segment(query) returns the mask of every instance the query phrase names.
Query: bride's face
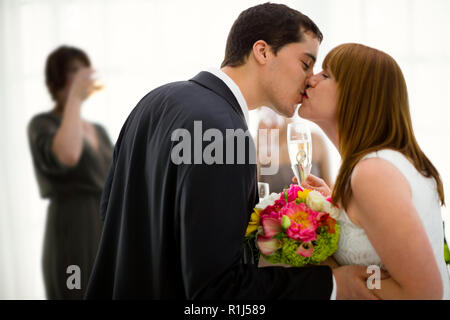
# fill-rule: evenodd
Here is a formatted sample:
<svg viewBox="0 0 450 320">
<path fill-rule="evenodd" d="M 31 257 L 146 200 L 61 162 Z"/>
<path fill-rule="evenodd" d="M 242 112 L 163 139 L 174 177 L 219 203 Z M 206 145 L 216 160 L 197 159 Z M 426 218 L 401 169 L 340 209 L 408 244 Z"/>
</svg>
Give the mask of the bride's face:
<svg viewBox="0 0 450 320">
<path fill-rule="evenodd" d="M 325 70 L 310 77 L 307 81 L 308 88 L 306 90 L 306 95 L 303 99 L 301 106 L 299 109 L 299 114 L 302 118 L 307 119 L 319 124 L 324 123 L 334 124 L 336 121 L 338 94 L 337 84 L 331 72 Z"/>
</svg>

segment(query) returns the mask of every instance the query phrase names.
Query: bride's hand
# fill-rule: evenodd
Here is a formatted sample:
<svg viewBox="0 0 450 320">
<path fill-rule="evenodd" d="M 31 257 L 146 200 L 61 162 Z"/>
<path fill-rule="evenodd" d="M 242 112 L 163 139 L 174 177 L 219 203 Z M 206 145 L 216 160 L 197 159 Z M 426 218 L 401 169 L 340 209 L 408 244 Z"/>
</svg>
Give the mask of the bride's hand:
<svg viewBox="0 0 450 320">
<path fill-rule="evenodd" d="M 340 266 L 332 256 L 331 256 L 326 259 L 326 260 L 321 263 L 321 265 L 325 265 L 330 267 L 332 269 L 340 267 Z"/>
<path fill-rule="evenodd" d="M 307 176 L 307 178 L 302 182 L 301 186 L 306 189 L 312 189 L 321 192 L 324 196 L 328 197 L 331 196 L 331 190 L 324 180 L 315 176 L 311 174 Z M 299 183 L 296 177 L 293 177 L 292 181 L 295 183 Z"/>
</svg>

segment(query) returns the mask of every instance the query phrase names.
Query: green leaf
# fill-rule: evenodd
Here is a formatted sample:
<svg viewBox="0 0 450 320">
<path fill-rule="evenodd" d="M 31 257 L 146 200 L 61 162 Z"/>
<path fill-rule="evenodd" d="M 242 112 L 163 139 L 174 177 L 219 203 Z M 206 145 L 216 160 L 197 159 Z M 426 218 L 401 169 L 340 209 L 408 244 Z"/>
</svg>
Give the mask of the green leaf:
<svg viewBox="0 0 450 320">
<path fill-rule="evenodd" d="M 257 247 L 256 240 L 247 238 L 246 243 L 245 241 L 246 251 L 247 249 L 251 257 L 251 261 L 245 262 L 248 263 L 252 263 L 256 265 L 258 265 L 259 261 L 259 257 L 260 253 L 258 248 Z M 252 238 L 256 238 L 256 235 L 255 237 Z"/>
<path fill-rule="evenodd" d="M 282 240 L 283 236 L 283 234 L 284 233 L 281 232 L 277 233 L 277 234 L 273 236 L 273 238 L 278 240 Z"/>
<path fill-rule="evenodd" d="M 447 264 L 450 264 L 450 251 L 448 247 L 447 243 L 444 243 L 444 259 Z"/>
<path fill-rule="evenodd" d="M 247 236 L 246 239 L 250 240 L 254 238 L 256 238 L 257 232 L 257 230 L 255 230 L 255 231 Z"/>
</svg>

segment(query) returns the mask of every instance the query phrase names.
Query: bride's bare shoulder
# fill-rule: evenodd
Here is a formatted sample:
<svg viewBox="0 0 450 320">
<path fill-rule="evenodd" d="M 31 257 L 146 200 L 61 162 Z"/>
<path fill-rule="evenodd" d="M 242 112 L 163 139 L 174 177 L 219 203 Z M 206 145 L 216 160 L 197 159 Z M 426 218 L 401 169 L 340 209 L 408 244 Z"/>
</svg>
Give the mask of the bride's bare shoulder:
<svg viewBox="0 0 450 320">
<path fill-rule="evenodd" d="M 352 197 L 358 203 L 365 203 L 369 205 L 378 202 L 385 202 L 392 198 L 392 199 L 411 198 L 411 191 L 409 183 L 400 171 L 390 162 L 381 158 L 369 158 L 361 161 L 356 165 L 352 173 L 351 179 Z"/>
</svg>

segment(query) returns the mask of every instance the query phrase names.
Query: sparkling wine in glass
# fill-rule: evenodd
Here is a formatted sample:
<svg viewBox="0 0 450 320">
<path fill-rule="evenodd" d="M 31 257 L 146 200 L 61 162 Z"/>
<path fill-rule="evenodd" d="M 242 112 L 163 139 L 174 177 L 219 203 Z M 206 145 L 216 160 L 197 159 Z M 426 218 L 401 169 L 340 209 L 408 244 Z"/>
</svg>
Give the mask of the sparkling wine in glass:
<svg viewBox="0 0 450 320">
<path fill-rule="evenodd" d="M 89 96 L 93 95 L 93 94 L 103 90 L 105 86 L 103 82 L 103 81 L 99 80 L 102 78 L 99 72 L 95 72 L 95 76 L 92 77 L 93 83 L 92 87 L 90 89 Z"/>
<path fill-rule="evenodd" d="M 258 190 L 260 201 L 264 200 L 265 198 L 269 196 L 269 185 L 268 183 L 258 182 Z"/>
<path fill-rule="evenodd" d="M 290 159 L 292 169 L 298 181 L 299 186 L 311 172 L 312 160 L 312 147 L 311 132 L 308 124 L 304 121 L 300 122 L 289 123 L 287 129 L 287 135 L 288 151 Z"/>
</svg>

